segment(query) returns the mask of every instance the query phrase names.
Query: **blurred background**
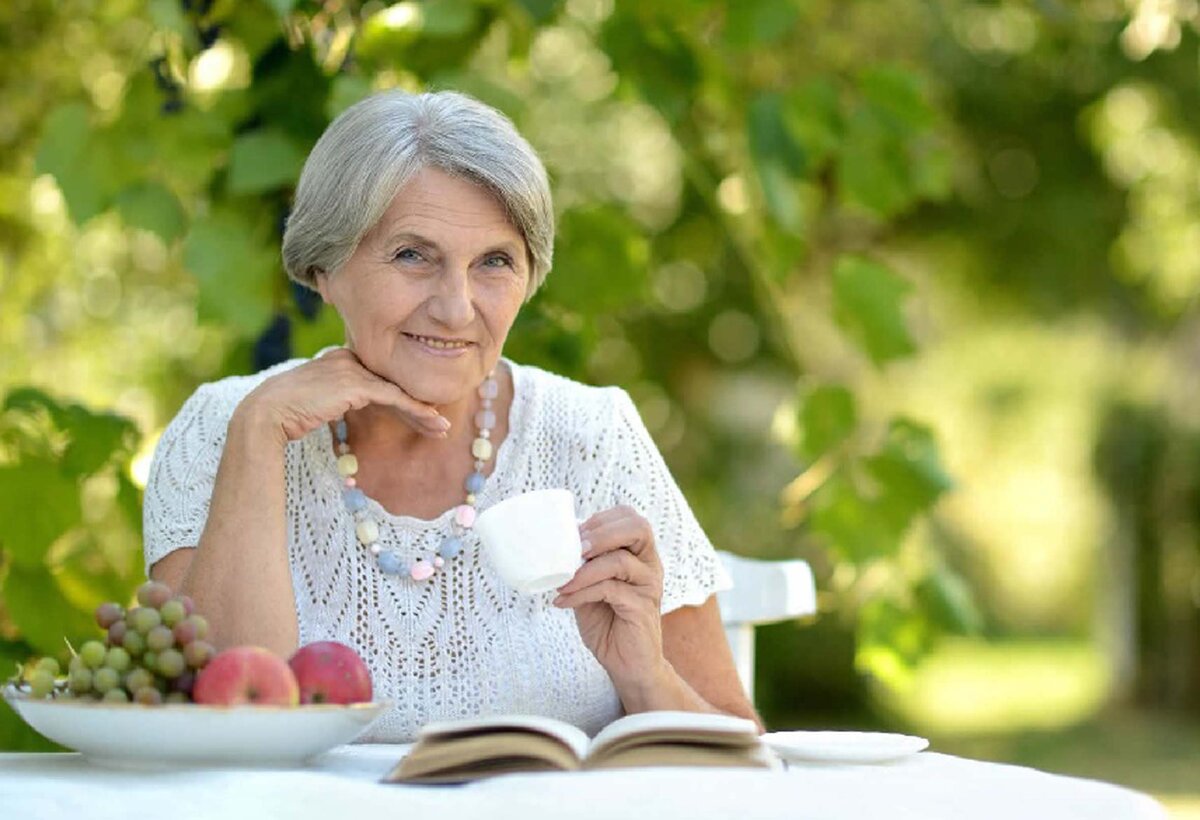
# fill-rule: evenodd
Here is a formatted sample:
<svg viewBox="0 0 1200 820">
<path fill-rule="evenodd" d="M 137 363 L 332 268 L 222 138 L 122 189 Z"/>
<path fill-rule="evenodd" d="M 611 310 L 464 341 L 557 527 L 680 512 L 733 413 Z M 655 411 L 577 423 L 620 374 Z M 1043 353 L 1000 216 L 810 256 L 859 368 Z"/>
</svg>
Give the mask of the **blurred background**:
<svg viewBox="0 0 1200 820">
<path fill-rule="evenodd" d="M 543 156 L 552 177 L 560 228 L 553 274 L 515 326 L 506 354 L 587 382 L 627 388 L 707 531 L 720 548 L 755 557 L 808 559 L 819 579 L 820 615 L 758 630 L 757 703 L 770 728 L 860 728 L 923 733 L 942 751 L 1106 779 L 1152 792 L 1179 818 L 1200 816 L 1200 214 L 1200 4 L 1195 0 L 431 0 L 390 4 L 343 0 L 9 0 L 0 6 L 0 620 L 0 678 L 32 654 L 66 655 L 62 637 L 91 637 L 90 610 L 102 600 L 127 600 L 141 577 L 140 496 L 157 436 L 196 385 L 341 343 L 338 319 L 283 275 L 277 248 L 292 189 L 308 149 L 336 113 L 377 88 L 465 90 L 508 113 Z M 0 749 L 52 748 L 0 705 Z"/>
</svg>

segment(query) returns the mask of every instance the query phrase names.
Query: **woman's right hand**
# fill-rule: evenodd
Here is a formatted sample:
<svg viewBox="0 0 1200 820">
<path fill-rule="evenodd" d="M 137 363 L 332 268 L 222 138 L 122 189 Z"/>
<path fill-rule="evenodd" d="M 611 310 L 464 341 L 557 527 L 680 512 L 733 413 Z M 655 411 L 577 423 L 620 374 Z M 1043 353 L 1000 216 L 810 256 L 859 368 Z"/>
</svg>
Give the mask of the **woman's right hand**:
<svg viewBox="0 0 1200 820">
<path fill-rule="evenodd" d="M 393 407 L 412 428 L 432 438 L 444 438 L 450 425 L 433 406 L 418 401 L 392 383 L 369 371 L 352 351 L 343 347 L 331 351 L 309 362 L 266 379 L 244 398 L 238 410 L 277 433 L 281 444 L 301 438 L 321 426 L 341 418 L 349 411 L 373 404 Z"/>
</svg>

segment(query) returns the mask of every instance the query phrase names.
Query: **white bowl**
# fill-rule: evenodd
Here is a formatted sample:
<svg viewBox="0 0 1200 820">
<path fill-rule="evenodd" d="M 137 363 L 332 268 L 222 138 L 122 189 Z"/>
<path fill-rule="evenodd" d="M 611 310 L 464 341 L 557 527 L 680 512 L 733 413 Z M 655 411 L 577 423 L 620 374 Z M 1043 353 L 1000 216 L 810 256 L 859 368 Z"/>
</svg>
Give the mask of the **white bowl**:
<svg viewBox="0 0 1200 820">
<path fill-rule="evenodd" d="M 221 767 L 295 767 L 326 751 L 355 739 L 392 704 L 388 702 L 301 705 L 293 707 L 248 705 L 227 707 L 191 704 L 146 705 L 68 700 L 35 699 L 10 684 L 4 690 L 4 698 L 31 727 L 51 740 L 80 752 L 95 763 L 122 768 Z"/>
</svg>

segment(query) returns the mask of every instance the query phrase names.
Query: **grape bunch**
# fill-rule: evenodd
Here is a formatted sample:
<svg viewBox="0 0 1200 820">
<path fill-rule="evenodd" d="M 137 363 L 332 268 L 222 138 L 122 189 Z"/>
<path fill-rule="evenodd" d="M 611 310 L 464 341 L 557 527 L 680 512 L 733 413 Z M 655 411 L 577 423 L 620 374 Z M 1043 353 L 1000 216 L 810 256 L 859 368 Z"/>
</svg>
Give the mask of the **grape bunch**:
<svg viewBox="0 0 1200 820">
<path fill-rule="evenodd" d="M 106 634 L 103 640 L 89 640 L 71 657 L 65 683 L 57 681 L 60 671 L 56 660 L 50 657 L 39 660 L 27 677 L 32 696 L 84 699 L 109 702 L 134 702 L 147 705 L 190 702 L 196 676 L 215 654 L 215 648 L 206 641 L 208 625 L 187 596 L 174 596 L 168 586 L 151 580 L 138 588 L 136 595 L 138 605 L 127 610 L 115 603 L 103 603 L 95 610 L 95 621 Z"/>
</svg>

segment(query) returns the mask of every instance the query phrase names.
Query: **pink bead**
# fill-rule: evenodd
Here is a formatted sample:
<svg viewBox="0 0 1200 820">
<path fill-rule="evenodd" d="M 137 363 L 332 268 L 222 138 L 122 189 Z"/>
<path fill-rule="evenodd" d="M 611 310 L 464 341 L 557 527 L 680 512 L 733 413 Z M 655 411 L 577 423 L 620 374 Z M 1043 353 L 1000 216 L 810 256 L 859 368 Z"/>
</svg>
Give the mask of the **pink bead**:
<svg viewBox="0 0 1200 820">
<path fill-rule="evenodd" d="M 433 558 L 433 562 L 434 566 L 438 568 L 442 568 L 446 562 L 440 555 Z"/>
<path fill-rule="evenodd" d="M 410 571 L 411 577 L 415 580 L 419 581 L 426 580 L 434 574 L 434 567 L 429 563 L 423 560 L 417 560 L 413 565 Z"/>
<path fill-rule="evenodd" d="M 493 410 L 481 410 L 475 414 L 475 423 L 476 427 L 481 429 L 490 430 L 496 426 L 496 416 Z"/>
<path fill-rule="evenodd" d="M 355 477 L 347 477 L 344 482 L 346 487 L 352 488 L 355 487 L 357 483 Z"/>
<path fill-rule="evenodd" d="M 455 515 L 455 520 L 460 526 L 468 528 L 472 527 L 476 518 L 476 512 L 473 507 L 464 504 L 457 507 Z"/>
</svg>

